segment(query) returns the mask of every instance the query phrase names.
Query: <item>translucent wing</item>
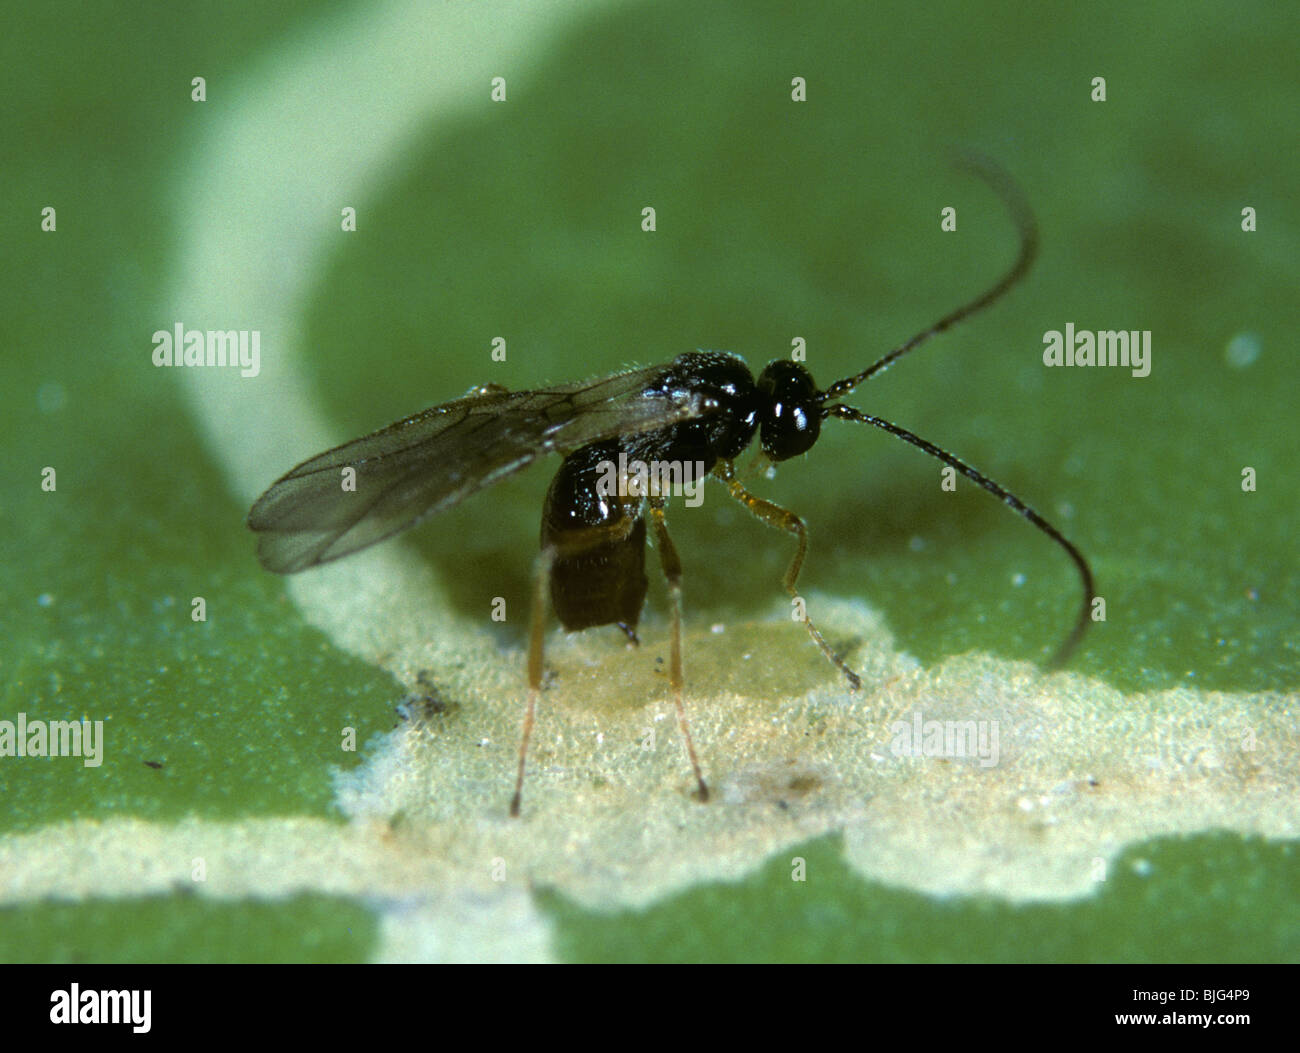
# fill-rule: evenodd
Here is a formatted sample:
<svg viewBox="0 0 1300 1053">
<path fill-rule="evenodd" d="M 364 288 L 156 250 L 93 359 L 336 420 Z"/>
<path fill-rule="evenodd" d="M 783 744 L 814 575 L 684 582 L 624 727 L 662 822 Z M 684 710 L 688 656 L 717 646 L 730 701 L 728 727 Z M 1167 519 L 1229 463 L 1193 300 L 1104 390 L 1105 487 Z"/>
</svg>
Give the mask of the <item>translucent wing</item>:
<svg viewBox="0 0 1300 1053">
<path fill-rule="evenodd" d="M 662 381 L 667 365 L 618 374 L 593 381 L 520 392 L 489 390 L 436 406 L 307 460 L 276 481 L 253 505 L 247 525 L 258 534 L 258 556 L 264 567 L 277 573 L 292 573 L 345 556 L 391 536 L 487 487 L 550 452 L 565 453 L 595 441 L 651 430 L 699 416 L 715 407 L 702 396 Z M 355 491 L 343 489 L 342 468 L 355 468 Z"/>
</svg>

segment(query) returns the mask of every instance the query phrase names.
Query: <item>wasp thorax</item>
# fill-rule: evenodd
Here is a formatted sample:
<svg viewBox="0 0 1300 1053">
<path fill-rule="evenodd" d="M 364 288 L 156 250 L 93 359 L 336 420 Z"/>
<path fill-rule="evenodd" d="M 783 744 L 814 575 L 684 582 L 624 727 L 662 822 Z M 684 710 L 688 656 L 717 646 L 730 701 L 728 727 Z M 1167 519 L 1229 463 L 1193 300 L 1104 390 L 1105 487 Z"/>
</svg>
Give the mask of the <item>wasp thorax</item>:
<svg viewBox="0 0 1300 1053">
<path fill-rule="evenodd" d="M 808 370 L 800 364 L 787 360 L 775 360 L 761 372 L 757 385 L 763 404 L 760 417 L 760 440 L 763 452 L 774 461 L 781 461 L 804 453 L 813 446 L 819 435 L 821 419 L 821 407 L 815 384 Z"/>
</svg>

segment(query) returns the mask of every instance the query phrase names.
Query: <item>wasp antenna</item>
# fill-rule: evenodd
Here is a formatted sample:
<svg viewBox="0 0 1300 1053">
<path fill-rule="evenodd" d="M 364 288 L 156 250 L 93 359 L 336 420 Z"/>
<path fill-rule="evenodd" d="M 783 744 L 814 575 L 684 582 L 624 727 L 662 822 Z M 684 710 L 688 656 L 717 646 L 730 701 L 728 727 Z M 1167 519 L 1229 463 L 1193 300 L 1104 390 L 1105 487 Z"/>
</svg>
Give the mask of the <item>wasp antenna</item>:
<svg viewBox="0 0 1300 1053">
<path fill-rule="evenodd" d="M 976 174 L 1000 197 L 1016 225 L 1020 238 L 1020 248 L 1016 261 L 1000 280 L 981 295 L 953 311 L 886 354 L 859 374 L 836 382 L 819 395 L 821 401 L 828 402 L 845 396 L 864 381 L 887 368 L 900 357 L 935 336 L 992 305 L 1024 277 L 1035 259 L 1038 247 L 1038 230 L 1034 215 L 1021 189 L 1008 173 L 989 158 L 975 152 L 963 151 L 957 154 L 953 167 Z"/>
<path fill-rule="evenodd" d="M 886 420 L 866 414 L 852 407 L 839 404 L 825 408 L 824 415 L 873 425 L 915 446 L 952 467 L 990 493 L 1046 534 L 1065 550 L 1077 568 L 1083 587 L 1083 599 L 1075 625 L 1050 662 L 1051 668 L 1059 668 L 1067 662 L 1087 630 L 1095 589 L 1091 568 L 1079 550 L 1037 512 L 1013 494 L 971 466 L 934 444 Z"/>
</svg>

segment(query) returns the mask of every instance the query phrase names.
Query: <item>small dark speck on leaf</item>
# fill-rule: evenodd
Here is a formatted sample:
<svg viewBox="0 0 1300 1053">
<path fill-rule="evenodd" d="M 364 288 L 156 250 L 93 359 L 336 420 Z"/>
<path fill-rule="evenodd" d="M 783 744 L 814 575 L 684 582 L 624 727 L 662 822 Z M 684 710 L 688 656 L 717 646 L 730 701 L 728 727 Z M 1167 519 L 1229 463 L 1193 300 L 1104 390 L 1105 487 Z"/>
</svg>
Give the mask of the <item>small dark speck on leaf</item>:
<svg viewBox="0 0 1300 1053">
<path fill-rule="evenodd" d="M 425 670 L 417 674 L 417 684 L 420 689 L 406 696 L 395 708 L 399 724 L 408 721 L 422 722 L 440 716 L 453 714 L 460 708 L 459 703 L 447 700 Z"/>
</svg>

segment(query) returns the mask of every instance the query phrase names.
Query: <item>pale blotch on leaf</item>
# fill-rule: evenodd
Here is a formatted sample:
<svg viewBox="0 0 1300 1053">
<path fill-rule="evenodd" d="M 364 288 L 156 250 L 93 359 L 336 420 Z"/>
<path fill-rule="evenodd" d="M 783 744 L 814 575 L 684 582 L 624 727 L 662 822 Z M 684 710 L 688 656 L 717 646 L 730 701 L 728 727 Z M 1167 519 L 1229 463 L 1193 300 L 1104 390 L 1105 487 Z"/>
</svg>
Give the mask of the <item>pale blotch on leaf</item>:
<svg viewBox="0 0 1300 1053">
<path fill-rule="evenodd" d="M 643 905 L 700 882 L 740 880 L 776 853 L 819 834 L 843 832 L 847 859 L 863 876 L 934 894 L 995 894 L 1014 900 L 1057 899 L 1095 893 L 1094 859 L 1114 857 L 1127 843 L 1159 835 L 1220 828 L 1284 838 L 1300 833 L 1291 696 L 1178 690 L 1127 696 L 1094 679 L 976 654 L 952 658 L 927 671 L 896 648 L 879 615 L 862 605 L 813 595 L 808 608 L 831 641 L 863 676 L 865 691 L 852 693 L 778 604 L 768 619 L 728 624 L 725 635 L 691 625 L 685 640 L 688 715 L 713 798 L 706 806 L 695 801 L 665 673 L 668 640 L 665 620 L 649 615 L 638 650 L 623 646 L 613 631 L 547 635 L 549 686 L 540 699 L 521 820 L 506 819 L 524 695 L 522 654 L 474 649 L 475 659 L 439 680 L 462 704 L 453 714 L 403 726 L 370 747 L 370 763 L 338 780 L 338 801 L 346 814 L 381 827 L 409 852 L 432 857 L 448 883 L 480 871 L 488 858 L 508 859 L 513 879 L 554 888 L 595 909 Z M 975 722 L 998 728 L 997 762 L 986 766 L 975 757 L 895 756 L 893 726 L 919 712 L 925 721 Z M 1256 749 L 1241 749 L 1240 728 L 1256 728 Z"/>
</svg>

